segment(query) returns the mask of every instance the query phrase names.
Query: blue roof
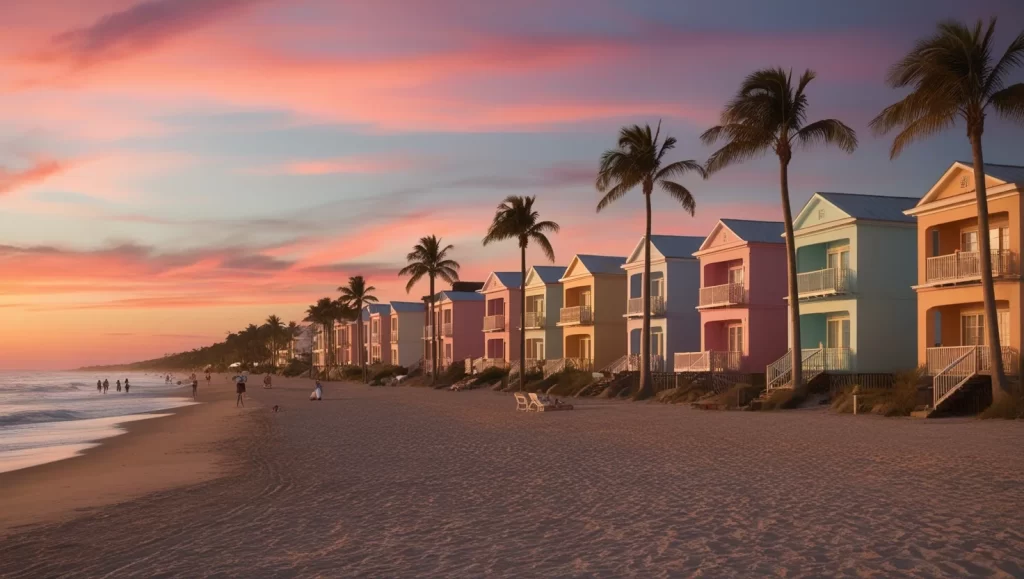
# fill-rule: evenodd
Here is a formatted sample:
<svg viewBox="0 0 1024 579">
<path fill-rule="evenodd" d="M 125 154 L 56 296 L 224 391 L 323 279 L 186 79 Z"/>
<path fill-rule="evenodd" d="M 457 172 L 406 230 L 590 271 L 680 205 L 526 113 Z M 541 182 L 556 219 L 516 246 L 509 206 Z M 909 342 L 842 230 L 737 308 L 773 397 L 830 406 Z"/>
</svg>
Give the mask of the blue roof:
<svg viewBox="0 0 1024 579">
<path fill-rule="evenodd" d="M 493 275 L 500 281 L 502 285 L 508 288 L 519 288 L 522 284 L 522 276 L 521 272 L 493 272 Z"/>
<path fill-rule="evenodd" d="M 563 277 L 566 270 L 566 266 L 533 266 L 533 269 L 541 280 L 546 284 L 560 283 L 560 279 Z"/>
<path fill-rule="evenodd" d="M 627 257 L 608 256 L 588 255 L 578 254 L 577 257 L 590 273 L 594 274 L 603 273 L 612 273 L 619 274 L 623 273 L 620 268 L 626 261 Z"/>
<path fill-rule="evenodd" d="M 783 243 L 784 226 L 784 222 L 746 220 L 738 219 L 721 219 L 721 222 L 732 231 L 741 239 L 749 243 Z"/>
<path fill-rule="evenodd" d="M 447 298 L 451 301 L 481 301 L 486 300 L 484 296 L 475 292 L 465 292 L 445 290 L 438 293 L 439 299 L 443 299 Z"/>
<path fill-rule="evenodd" d="M 840 193 L 816 193 L 853 218 L 881 221 L 908 222 L 914 222 L 914 217 L 905 215 L 904 211 L 913 208 L 919 202 L 919 198 Z"/>
<path fill-rule="evenodd" d="M 650 235 L 651 245 L 657 249 L 665 258 L 691 258 L 693 253 L 699 250 L 705 238 L 693 236 L 655 235 Z"/>
<path fill-rule="evenodd" d="M 985 163 L 984 168 L 984 173 L 997 179 L 1011 183 L 1024 183 L 1024 166 Z M 956 161 L 973 169 L 973 162 L 969 161 Z"/>
<path fill-rule="evenodd" d="M 425 304 L 420 302 L 391 302 L 390 305 L 392 312 L 423 312 L 425 309 Z"/>
<path fill-rule="evenodd" d="M 374 304 L 368 304 L 364 307 L 364 311 L 370 314 L 390 315 L 390 308 L 389 304 L 372 303 Z"/>
</svg>

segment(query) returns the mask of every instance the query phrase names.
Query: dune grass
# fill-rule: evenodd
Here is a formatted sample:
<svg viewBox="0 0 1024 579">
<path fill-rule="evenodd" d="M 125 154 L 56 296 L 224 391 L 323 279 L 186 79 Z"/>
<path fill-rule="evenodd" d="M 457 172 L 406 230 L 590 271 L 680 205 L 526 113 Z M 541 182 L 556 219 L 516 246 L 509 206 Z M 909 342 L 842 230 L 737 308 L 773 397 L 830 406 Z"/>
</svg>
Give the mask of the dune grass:
<svg viewBox="0 0 1024 579">
<path fill-rule="evenodd" d="M 979 416 L 979 418 L 986 419 L 1024 419 L 1024 388 L 1018 387 L 1012 389 L 1010 393 L 999 397 L 986 409 Z"/>
<path fill-rule="evenodd" d="M 869 413 L 889 417 L 910 416 L 918 405 L 918 386 L 923 372 L 922 368 L 898 374 L 892 388 L 872 389 L 866 389 L 855 386 L 846 389 L 835 396 L 831 404 L 831 410 L 838 413 L 853 413 L 854 409 L 853 396 L 857 396 L 857 413 Z"/>
</svg>

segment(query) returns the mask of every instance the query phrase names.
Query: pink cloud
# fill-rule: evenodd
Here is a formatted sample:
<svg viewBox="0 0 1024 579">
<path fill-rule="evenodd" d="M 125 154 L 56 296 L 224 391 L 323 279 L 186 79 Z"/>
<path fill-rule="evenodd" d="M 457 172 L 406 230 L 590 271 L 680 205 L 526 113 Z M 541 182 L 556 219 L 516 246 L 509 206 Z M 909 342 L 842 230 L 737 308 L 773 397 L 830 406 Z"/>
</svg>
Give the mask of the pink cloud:
<svg viewBox="0 0 1024 579">
<path fill-rule="evenodd" d="M 28 168 L 12 170 L 0 168 L 0 195 L 6 194 L 23 187 L 42 182 L 59 173 L 66 171 L 71 166 L 68 162 L 45 158 L 41 158 L 33 161 Z"/>
<path fill-rule="evenodd" d="M 258 173 L 281 174 L 304 176 L 311 176 L 337 174 L 373 174 L 407 170 L 414 167 L 418 164 L 412 159 L 400 156 L 384 157 L 357 156 L 328 159 L 295 160 L 267 169 L 256 169 Z"/>
</svg>

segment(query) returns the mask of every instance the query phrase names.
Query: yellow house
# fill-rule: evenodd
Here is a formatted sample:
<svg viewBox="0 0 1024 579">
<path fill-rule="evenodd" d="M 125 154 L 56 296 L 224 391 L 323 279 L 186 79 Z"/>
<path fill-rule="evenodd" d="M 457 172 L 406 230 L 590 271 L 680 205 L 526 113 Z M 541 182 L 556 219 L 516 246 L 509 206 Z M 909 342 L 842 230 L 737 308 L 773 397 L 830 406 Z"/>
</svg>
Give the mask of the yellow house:
<svg viewBox="0 0 1024 579">
<path fill-rule="evenodd" d="M 627 261 L 625 257 L 586 255 L 579 254 L 574 256 L 561 279 L 563 296 L 558 325 L 562 328 L 563 355 L 569 364 L 579 369 L 600 369 L 626 355 L 626 317 L 627 276 L 621 266 Z"/>
<path fill-rule="evenodd" d="M 1022 342 L 1022 286 L 1020 278 L 1021 223 L 1022 205 L 1021 189 L 1024 184 L 1024 167 L 986 164 L 985 177 L 989 216 L 989 232 L 979 232 L 973 164 L 956 161 L 913 209 L 905 212 L 917 218 L 918 269 L 917 274 L 917 330 L 918 362 L 934 377 L 933 408 L 937 409 L 966 383 L 986 381 L 990 368 L 989 351 L 983 347 L 987 342 L 980 276 L 980 236 L 987 234 L 990 241 L 998 328 L 1006 374 L 1013 375 L 1019 372 L 1018 357 Z"/>
</svg>

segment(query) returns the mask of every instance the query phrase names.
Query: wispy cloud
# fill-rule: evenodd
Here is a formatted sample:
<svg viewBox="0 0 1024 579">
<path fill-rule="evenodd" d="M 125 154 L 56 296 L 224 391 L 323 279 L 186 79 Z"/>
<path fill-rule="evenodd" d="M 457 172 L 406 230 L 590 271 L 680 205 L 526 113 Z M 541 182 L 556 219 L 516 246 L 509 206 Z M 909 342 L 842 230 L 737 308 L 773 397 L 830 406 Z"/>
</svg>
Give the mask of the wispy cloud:
<svg viewBox="0 0 1024 579">
<path fill-rule="evenodd" d="M 22 169 L 8 169 L 0 167 L 0 195 L 10 193 L 24 186 L 41 182 L 57 174 L 67 170 L 71 166 L 69 162 L 43 158 L 34 160 L 30 166 Z"/>
<path fill-rule="evenodd" d="M 262 174 L 282 174 L 304 176 L 339 174 L 376 174 L 409 170 L 421 164 L 417 160 L 410 157 L 398 155 L 389 156 L 356 156 L 320 159 L 294 160 L 268 167 L 252 169 L 251 173 Z"/>
</svg>

